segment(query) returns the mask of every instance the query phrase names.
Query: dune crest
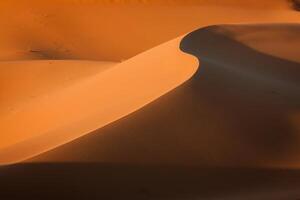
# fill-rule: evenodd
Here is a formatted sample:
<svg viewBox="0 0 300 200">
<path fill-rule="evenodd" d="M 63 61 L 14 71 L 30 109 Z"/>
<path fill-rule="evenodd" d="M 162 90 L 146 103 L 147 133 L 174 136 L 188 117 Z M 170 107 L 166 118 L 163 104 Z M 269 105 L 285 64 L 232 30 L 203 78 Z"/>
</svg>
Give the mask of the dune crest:
<svg viewBox="0 0 300 200">
<path fill-rule="evenodd" d="M 174 90 L 132 114 L 79 139 L 48 152 L 30 160 L 27 162 L 92 162 L 109 163 L 114 162 L 148 164 L 182 165 L 205 166 L 284 167 L 299 167 L 300 160 L 296 157 L 300 151 L 299 128 L 294 125 L 300 123 L 294 112 L 300 109 L 300 98 L 299 83 L 300 64 L 287 59 L 272 56 L 276 50 L 263 53 L 246 44 L 251 44 L 258 30 L 259 32 L 258 38 L 264 38 L 262 46 L 277 43 L 269 35 L 270 29 L 275 34 L 283 29 L 293 35 L 295 25 L 283 24 L 265 25 L 233 25 L 213 26 L 195 31 L 187 35 L 181 42 L 181 49 L 198 57 L 201 63 L 201 67 L 193 78 Z M 226 30 L 230 30 L 234 35 L 245 34 L 253 35 L 249 41 L 245 40 L 241 43 L 236 37 L 226 34 Z M 291 49 L 299 53 L 297 49 Z"/>
<path fill-rule="evenodd" d="M 90 78 L 58 91 L 47 96 L 43 96 L 23 106 L 16 112 L 10 113 L 0 118 L 1 133 L 5 134 L 5 140 L 1 141 L 0 160 L 1 164 L 8 163 L 17 162 L 41 153 L 68 142 L 118 119 L 142 107 L 160 96 L 176 87 L 189 78 L 196 70 L 198 66 L 197 61 L 193 56 L 186 54 L 179 50 L 180 37 L 141 54 L 133 58 L 116 65 L 109 69 Z M 37 124 L 35 120 L 44 119 Z M 144 89 L 143 93 L 137 92 Z"/>
<path fill-rule="evenodd" d="M 300 195 L 300 45 L 300 15 L 297 0 L 63 0 L 0 0 L 0 199 L 48 199 L 52 200 L 67 199 L 135 199 L 139 200 L 162 199 L 210 199 L 219 200 L 262 199 L 266 200 L 299 199 Z"/>
<path fill-rule="evenodd" d="M 184 54 L 178 50 L 180 39 L 161 52 L 158 47 L 154 52 L 138 54 L 146 50 L 178 36 L 208 25 L 224 23 L 261 23 L 296 22 L 300 20 L 300 15 L 291 9 L 287 1 L 269 1 L 258 4 L 256 0 L 242 1 L 237 2 L 233 0 L 222 2 L 222 7 L 213 0 L 209 1 L 191 1 L 183 6 L 176 6 L 179 1 L 170 1 L 171 6 L 164 6 L 159 3 L 152 2 L 127 4 L 118 1 L 109 5 L 103 6 L 103 1 L 33 1 L 29 4 L 22 0 L 17 3 L 13 1 L 2 1 L 0 8 L 0 18 L 10 18 L 1 22 L 0 39 L 0 61 L 20 61 L 36 59 L 48 60 L 53 59 L 59 60 L 71 59 L 78 60 L 79 65 L 84 64 L 83 59 L 102 61 L 106 60 L 115 62 L 124 61 L 118 67 L 106 71 L 90 79 L 86 79 L 70 86 L 56 89 L 48 95 L 41 95 L 37 92 L 36 97 L 23 104 L 18 104 L 20 109 L 12 110 L 5 106 L 6 111 L 0 116 L 3 134 L 8 134 L 0 147 L 7 149 L 1 152 L 11 152 L 3 157 L 8 158 L 14 147 L 22 146 L 25 157 L 16 153 L 15 158 L 28 157 L 35 155 L 58 145 L 55 139 L 43 148 L 43 142 L 29 150 L 26 140 L 39 141 L 40 135 L 64 132 L 68 132 L 68 136 L 64 143 L 80 136 L 138 109 L 178 86 L 189 78 L 196 68 L 193 63 L 178 59 Z M 115 96 L 107 90 L 107 84 L 118 92 L 118 85 L 110 84 L 109 77 L 113 80 L 125 77 L 133 80 L 136 72 L 143 74 L 138 81 L 145 80 L 140 84 L 134 81 L 129 84 L 116 80 L 123 86 L 130 86 L 131 89 L 125 89 L 118 94 L 137 93 L 136 85 L 142 85 L 146 88 L 142 94 L 136 94 L 121 100 L 130 102 L 126 111 L 121 109 L 117 111 L 111 106 L 112 112 L 108 112 L 107 116 L 97 118 L 97 113 L 104 113 L 105 103 L 110 102 L 109 97 Z M 270 45 L 260 46 L 255 40 L 260 34 L 249 37 L 244 35 L 240 32 L 239 42 L 264 53 L 269 52 Z M 297 52 L 277 50 L 279 51 L 272 51 L 272 55 L 297 61 Z M 10 99 L 19 99 L 22 95 L 12 93 L 12 97 L 6 99 L 7 105 L 11 103 Z M 148 65 L 144 66 L 144 62 L 154 64 L 157 70 L 155 74 Z M 182 68 L 171 68 L 173 58 L 177 58 L 174 64 L 180 64 Z M 148 68 L 140 73 L 143 68 L 139 68 L 134 72 L 130 73 L 138 64 Z M 89 97 L 77 104 L 73 99 L 79 99 L 85 96 Z M 40 118 L 46 119 L 36 125 L 33 120 Z M 73 135 L 70 131 L 66 131 L 65 126 L 75 130 Z M 94 107 L 99 97 L 101 107 Z M 151 85 L 154 80 L 164 85 Z M 95 97 L 93 92 L 102 90 L 104 94 L 98 93 Z M 161 57 L 161 54 L 171 59 L 167 61 Z M 12 9 L 19 15 L 10 15 Z M 155 79 L 146 76 L 146 72 L 150 75 L 152 74 Z M 282 38 L 283 34 L 277 34 L 276 38 Z M 76 127 L 81 123 L 85 126 L 80 128 Z M 65 109 L 57 109 L 57 104 Z M 82 119 L 89 122 L 83 124 Z M 64 136 L 58 140 L 63 141 Z M 283 42 L 277 46 L 286 44 Z M 144 82 L 149 79 L 149 83 Z M 19 126 L 14 125 L 19 122 Z M 250 42 L 251 38 L 255 39 Z M 41 108 L 45 108 L 44 112 Z"/>
</svg>

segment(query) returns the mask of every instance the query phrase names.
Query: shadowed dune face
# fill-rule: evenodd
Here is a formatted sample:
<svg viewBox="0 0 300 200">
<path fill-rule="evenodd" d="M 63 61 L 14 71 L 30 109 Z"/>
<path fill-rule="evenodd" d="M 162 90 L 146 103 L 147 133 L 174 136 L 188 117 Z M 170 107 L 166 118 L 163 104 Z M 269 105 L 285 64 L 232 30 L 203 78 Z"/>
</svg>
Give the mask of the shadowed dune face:
<svg viewBox="0 0 300 200">
<path fill-rule="evenodd" d="M 272 29 L 275 34 L 279 26 L 287 30 L 294 30 L 292 25 L 284 25 L 237 25 L 215 26 L 193 32 L 185 37 L 181 43 L 181 49 L 199 58 L 201 67 L 191 80 L 147 106 L 128 116 L 79 139 L 37 157 L 29 161 L 76 161 L 99 162 L 149 163 L 192 165 L 204 165 L 231 166 L 298 167 L 300 161 L 298 157 L 300 151 L 299 122 L 299 118 L 295 117 L 300 111 L 300 83 L 299 79 L 300 67 L 299 63 L 277 57 L 271 56 L 274 52 L 270 51 L 266 54 L 240 42 L 224 33 L 230 29 L 235 35 L 248 33 L 254 35 L 259 31 L 259 38 Z M 264 47 L 276 43 L 269 35 L 265 34 Z"/>
<path fill-rule="evenodd" d="M 298 38 L 298 34 L 300 34 L 300 28 L 299 24 L 290 24 L 288 27 L 284 24 L 277 24 L 275 27 L 271 24 L 267 25 L 265 24 L 263 25 L 254 25 L 254 27 L 251 25 L 237 27 L 235 26 L 225 26 L 221 29 L 216 29 L 217 32 L 220 32 L 220 34 L 233 39 L 238 42 L 240 42 L 244 45 L 262 53 L 273 56 L 292 61 L 300 63 L 299 51 L 294 50 L 299 48 L 300 44 L 300 40 Z M 266 39 L 269 42 L 265 42 Z M 268 35 L 268 37 L 265 36 Z"/>
<path fill-rule="evenodd" d="M 298 0 L 290 0 L 296 10 L 300 11 L 300 1 Z"/>
<path fill-rule="evenodd" d="M 285 34 L 281 31 L 283 29 L 292 34 L 293 39 L 299 34 L 299 25 L 273 25 L 227 26 L 215 26 L 193 32 L 186 37 L 182 42 L 181 49 L 198 57 L 201 61 L 204 70 L 198 72 L 200 78 L 204 79 L 202 83 L 195 81 L 198 89 L 201 91 L 205 88 L 212 88 L 204 95 L 207 99 L 205 100 L 213 105 L 219 105 L 223 113 L 228 115 L 227 122 L 228 125 L 232 124 L 234 129 L 230 133 L 236 141 L 243 144 L 243 152 L 240 156 L 245 155 L 250 156 L 246 159 L 257 159 L 263 165 L 272 163 L 282 165 L 289 165 L 289 161 L 292 161 L 291 165 L 298 166 L 300 161 L 298 158 L 299 150 L 299 129 L 291 119 L 295 113 L 299 113 L 300 107 L 300 64 L 298 59 L 300 55 L 297 46 L 293 46 L 292 42 L 285 42 L 291 45 L 289 49 L 286 45 L 281 46 L 282 41 L 278 38 L 288 39 Z M 244 35 L 251 35 L 250 41 L 245 40 L 247 46 L 236 39 Z M 258 36 L 256 42 L 260 41 L 258 47 L 253 46 L 252 39 Z M 230 31 L 234 30 L 238 37 L 230 37 Z M 227 49 L 216 47 L 221 44 Z M 280 55 L 281 59 L 270 55 Z M 277 54 L 279 48 L 282 53 Z M 268 55 L 260 53 L 265 51 Z M 260 39 L 264 36 L 264 42 Z M 297 44 L 298 40 L 292 40 Z M 217 81 L 213 81 L 213 75 Z M 234 115 L 237 117 L 230 119 Z M 289 61 L 294 60 L 298 62 Z"/>
</svg>

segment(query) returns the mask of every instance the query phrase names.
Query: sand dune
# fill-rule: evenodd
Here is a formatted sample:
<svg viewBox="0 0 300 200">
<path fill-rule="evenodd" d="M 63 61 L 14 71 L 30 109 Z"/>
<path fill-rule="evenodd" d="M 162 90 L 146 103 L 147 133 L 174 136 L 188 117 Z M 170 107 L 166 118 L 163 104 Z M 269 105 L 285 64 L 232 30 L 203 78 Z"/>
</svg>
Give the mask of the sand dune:
<svg viewBox="0 0 300 200">
<path fill-rule="evenodd" d="M 2 8 L 6 8 L 1 14 L 3 18 L 10 17 L 10 23 L 3 21 L 0 38 L 3 42 L 1 48 L 2 60 L 47 59 L 89 59 L 118 61 L 128 59 L 117 67 L 80 83 L 72 84 L 68 87 L 59 86 L 47 95 L 39 95 L 40 89 L 39 84 L 44 85 L 43 81 L 37 84 L 33 81 L 27 89 L 23 85 L 18 91 L 8 90 L 2 94 L 8 94 L 3 101 L 4 113 L 1 117 L 2 132 L 6 139 L 1 142 L 2 162 L 14 154 L 10 161 L 23 159 L 37 154 L 89 132 L 136 110 L 179 85 L 191 76 L 196 67 L 186 67 L 185 60 L 176 59 L 175 65 L 181 64 L 182 68 L 171 68 L 173 60 L 179 52 L 179 40 L 168 43 L 167 47 L 157 47 L 155 51 L 132 57 L 149 48 L 193 29 L 216 23 L 267 22 L 294 22 L 300 19 L 299 13 L 292 11 L 287 1 L 277 1 L 270 4 L 258 4 L 250 0 L 238 4 L 229 1 L 223 6 L 216 6 L 214 1 L 197 3 L 192 1 L 184 6 L 176 6 L 176 1 L 168 2 L 174 5 L 167 7 L 148 1 L 144 4 L 131 2 L 130 6 L 120 3 L 105 5 L 100 2 L 63 1 L 59 3 L 34 1 L 29 5 L 22 1 L 17 4 L 12 1 L 2 1 Z M 298 57 L 296 51 L 286 51 L 290 46 L 283 48 L 285 39 L 279 44 L 278 38 L 291 38 L 287 30 L 276 31 L 276 40 L 279 48 L 275 52 L 270 46 L 256 41 L 263 40 L 266 33 L 253 35 L 242 34 L 241 29 L 236 40 L 262 52 L 296 61 Z M 41 142 L 30 149 L 26 140 L 39 141 L 36 137 L 47 133 L 55 138 L 56 133 L 62 137 L 55 142 L 50 140 L 47 145 Z M 114 108 L 109 99 L 115 95 L 114 91 L 128 92 L 129 99 L 120 98 L 130 103 L 124 105 L 124 109 L 118 103 L 119 99 L 113 98 L 118 107 Z M 139 80 L 145 88 L 140 94 L 136 94 L 138 90 L 130 87 L 141 84 L 135 81 L 123 84 L 127 79 L 123 77 Z M 14 99 L 22 102 L 18 109 L 14 108 Z M 11 16 L 10 9 L 15 9 L 18 15 Z M 35 120 L 42 117 L 43 122 L 36 124 Z M 61 134 L 60 131 L 65 133 L 73 129 L 77 129 L 72 133 Z M 66 70 L 74 66 L 66 64 Z M 150 80 L 150 74 L 158 79 Z M 22 151 L 13 149 L 22 146 Z M 293 42 L 293 48 L 297 48 L 297 43 Z M 104 116 L 108 116 L 100 119 L 94 116 Z M 121 82 L 126 89 L 118 86 Z M 233 13 L 224 17 L 223 13 Z M 83 26 L 85 31 L 78 32 Z M 47 74 L 47 68 L 41 73 Z M 152 63 L 157 68 L 150 68 Z M 83 66 L 84 61 L 77 64 Z M 161 77 L 169 77 L 167 81 Z M 85 13 L 80 16 L 76 13 Z M 32 35 L 26 34 L 28 30 Z M 89 121 L 84 124 L 82 120 Z M 65 23 L 62 19 L 68 19 Z M 17 33 L 23 37 L 17 37 Z M 138 70 L 134 69 L 139 66 Z"/>
<path fill-rule="evenodd" d="M 197 60 L 192 56 L 186 54 L 179 50 L 180 37 L 156 48 L 150 50 L 124 62 L 114 66 L 105 71 L 85 80 L 64 88 L 32 100 L 26 104 L 16 108 L 17 112 L 10 112 L 1 116 L 0 121 L 2 137 L 0 155 L 0 163 L 5 164 L 23 160 L 58 146 L 103 126 L 128 114 L 138 109 L 179 85 L 190 77 L 197 70 Z M 145 90 L 141 93 L 137 91 Z"/>
<path fill-rule="evenodd" d="M 175 90 L 136 112 L 89 135 L 34 159 L 38 161 L 67 161 L 110 162 L 170 164 L 192 165 L 243 166 L 261 167 L 280 166 L 299 167 L 299 161 L 297 157 L 299 153 L 299 131 L 292 119 L 299 109 L 300 96 L 299 63 L 272 56 L 277 53 L 277 48 L 273 51 L 269 48 L 268 54 L 260 52 L 248 46 L 256 45 L 252 42 L 260 38 L 258 48 L 266 49 L 271 45 L 281 44 L 281 40 L 275 40 L 270 35 L 270 31 L 279 38 L 282 29 L 295 37 L 300 33 L 294 29 L 296 25 L 277 24 L 279 25 L 236 25 L 214 26 L 196 31 L 185 37 L 181 43 L 181 49 L 198 57 L 201 63 L 201 68 L 192 79 Z M 292 55 L 300 54 L 296 48 L 289 48 L 288 51 L 293 51 Z M 249 44 L 245 45 L 249 41 L 244 36 L 250 35 Z M 238 40 L 239 36 L 243 39 L 243 44 Z M 284 40 L 285 34 L 280 38 Z"/>
<path fill-rule="evenodd" d="M 75 199 L 90 198 L 122 199 L 126 198 L 137 199 L 270 199 L 297 199 L 299 195 L 299 141 L 299 118 L 294 118 L 300 106 L 299 78 L 300 64 L 283 55 L 277 56 L 278 50 L 267 48 L 271 45 L 280 45 L 286 34 L 281 34 L 283 29 L 291 35 L 298 35 L 294 24 L 267 24 L 263 25 L 230 25 L 212 26 L 194 31 L 183 38 L 180 43 L 181 50 L 195 56 L 200 60 L 201 66 L 193 77 L 182 85 L 135 112 L 94 132 L 32 159 L 25 164 L 3 168 L 2 184 L 5 189 L 4 196 L 10 195 L 12 191 L 24 192 L 28 190 L 28 185 L 38 188 L 38 192 L 24 193 L 27 196 L 47 194 L 47 198 L 71 198 Z M 22 187 L 12 189 L 6 185 L 12 185 L 17 176 Z M 41 186 L 54 188 L 55 193 L 50 193 Z M 71 191 L 61 185 L 66 185 L 77 190 Z M 278 37 L 276 41 L 270 36 L 270 32 Z M 257 38 L 260 42 L 257 47 L 254 42 Z M 293 49 L 287 49 L 294 55 Z M 53 176 L 44 176 L 49 173 Z"/>
<path fill-rule="evenodd" d="M 62 0 L 44 1 L 2 0 L 0 6 L 0 32 L 0 165 L 8 165 L 0 167 L 0 197 L 7 199 L 33 198 L 48 199 L 206 199 L 296 199 L 300 197 L 299 187 L 300 101 L 300 56 L 299 51 L 300 15 L 292 1 L 278 0 L 261 2 L 254 0 L 239 1 L 235 0 L 189 0 L 185 1 L 175 0 L 158 1 L 144 0 Z"/>
</svg>

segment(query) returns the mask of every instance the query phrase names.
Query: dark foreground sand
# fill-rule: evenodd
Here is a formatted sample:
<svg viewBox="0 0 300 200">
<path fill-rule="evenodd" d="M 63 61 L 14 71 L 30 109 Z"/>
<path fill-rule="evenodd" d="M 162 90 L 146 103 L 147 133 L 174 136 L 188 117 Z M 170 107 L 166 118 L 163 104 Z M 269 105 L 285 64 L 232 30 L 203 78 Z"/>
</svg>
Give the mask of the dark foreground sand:
<svg viewBox="0 0 300 200">
<path fill-rule="evenodd" d="M 295 200 L 300 198 L 300 172 L 297 170 L 277 170 L 265 169 L 213 168 L 191 167 L 160 166 L 127 165 L 116 163 L 113 164 L 105 163 L 45 163 L 43 164 L 22 164 L 0 168 L 0 191 L 1 199 L 43 199 L 47 200 L 62 199 L 72 199 L 76 200 L 89 199 L 110 199 L 114 200 L 133 199 L 139 200 L 156 199 L 185 199 L 236 200 L 247 199 L 251 200 L 255 199 L 272 200 Z"/>
</svg>

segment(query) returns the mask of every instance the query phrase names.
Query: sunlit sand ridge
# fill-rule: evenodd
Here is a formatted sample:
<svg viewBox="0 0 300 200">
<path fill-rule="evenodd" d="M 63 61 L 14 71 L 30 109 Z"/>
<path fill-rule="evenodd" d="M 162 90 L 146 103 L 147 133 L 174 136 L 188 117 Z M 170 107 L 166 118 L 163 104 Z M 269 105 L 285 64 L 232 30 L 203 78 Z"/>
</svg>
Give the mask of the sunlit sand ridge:
<svg viewBox="0 0 300 200">
<path fill-rule="evenodd" d="M 0 5 L 0 94 L 0 166 L 0 195 L 2 199 L 139 199 L 271 199 L 300 199 L 300 158 L 300 56 L 299 52 L 300 18 L 296 1 L 278 0 L 267 1 L 247 0 L 242 1 L 234 0 L 169 0 L 163 1 L 141 0 L 53 0 L 49 1 L 1 0 Z"/>
<path fill-rule="evenodd" d="M 181 49 L 198 57 L 201 63 L 201 67 L 191 80 L 138 111 L 87 136 L 33 159 L 33 161 L 109 162 L 139 163 L 217 166 L 274 167 L 299 167 L 299 157 L 299 120 L 293 116 L 299 111 L 300 90 L 299 85 L 299 62 L 295 62 L 299 57 L 292 56 L 298 53 L 297 48 L 292 48 L 294 44 L 283 50 L 282 42 L 287 40 L 286 35 L 290 36 L 296 44 L 300 41 L 295 39 L 300 32 L 299 25 L 295 24 L 266 24 L 262 25 L 233 25 L 213 26 L 193 32 L 185 37 L 181 43 Z M 277 56 L 279 49 L 286 52 Z"/>
<path fill-rule="evenodd" d="M 254 24 L 250 25 L 221 25 L 202 28 L 189 34 L 183 38 L 164 44 L 170 47 L 169 52 L 180 43 L 180 50 L 199 58 L 201 66 L 193 77 L 180 86 L 133 113 L 107 125 L 92 133 L 33 158 L 22 164 L 5 168 L 1 177 L 2 188 L 25 193 L 21 196 L 31 196 L 28 192 L 33 187 L 37 189 L 37 194 L 45 195 L 49 198 L 60 199 L 62 195 L 76 199 L 84 197 L 92 198 L 117 199 L 127 197 L 134 199 L 158 199 L 162 198 L 173 199 L 271 199 L 297 199 L 299 195 L 299 137 L 299 98 L 299 78 L 300 69 L 295 44 L 281 45 L 289 38 L 294 38 L 293 42 L 298 44 L 299 24 Z M 163 46 L 159 46 L 157 51 L 151 50 L 147 53 L 155 55 L 160 54 Z M 133 59 L 123 66 L 128 70 L 135 60 Z M 32 142 L 33 145 L 44 140 L 45 135 Z M 11 152 L 26 148 L 27 142 L 23 147 L 17 146 Z M 17 185 L 23 185 L 12 190 L 6 185 Z M 107 71 L 119 70 L 118 65 Z M 153 57 L 145 55 L 151 62 Z M 81 121 L 78 127 L 82 127 L 84 121 Z M 54 192 L 49 193 L 49 186 Z M 143 56 L 136 61 L 144 60 Z M 71 132 L 73 136 L 77 129 Z M 75 192 L 69 188 L 76 188 Z"/>
<path fill-rule="evenodd" d="M 8 27 L 2 30 L 1 37 L 3 41 L 1 59 L 5 61 L 35 59 L 82 59 L 119 61 L 123 60 L 122 64 L 116 64 L 109 69 L 88 78 L 80 78 L 76 81 L 56 86 L 46 94 L 37 90 L 37 94 L 33 94 L 34 98 L 24 97 L 25 102 L 13 104 L 7 110 L 9 99 L 20 99 L 21 94 L 13 93 L 8 99 L 3 101 L 3 113 L 1 117 L 1 125 L 3 136 L 1 156 L 2 163 L 9 163 L 23 160 L 55 147 L 103 126 L 140 108 L 184 82 L 196 71 L 197 63 L 192 56 L 188 55 L 179 50 L 180 39 L 174 40 L 140 55 L 133 57 L 149 48 L 160 44 L 177 36 L 210 24 L 229 23 L 295 22 L 300 19 L 299 14 L 293 10 L 287 2 L 282 1 L 260 4 L 254 1 L 246 1 L 242 2 L 230 1 L 219 5 L 214 1 L 204 2 L 188 1 L 186 6 L 176 7 L 183 2 L 169 1 L 173 6 L 165 7 L 160 4 L 147 1 L 145 5 L 135 1 L 128 5 L 124 2 L 113 4 L 106 2 L 88 1 L 84 2 L 75 1 L 45 2 L 32 1 L 32 5 L 21 1 L 17 5 L 12 1 L 3 2 L 2 9 L 7 8 L 0 13 L 4 17 L 10 16 L 10 22 L 3 21 L 2 27 Z M 240 42 L 264 53 L 297 61 L 297 53 L 273 49 L 251 40 L 251 35 L 241 34 L 242 30 L 231 36 Z M 12 7 L 18 11 L 19 15 L 11 16 L 8 9 Z M 64 65 L 66 69 L 72 67 L 72 62 Z M 41 87 L 43 92 L 48 90 L 47 84 Z M 72 160 L 72 157 L 65 156 L 65 160 Z M 84 61 L 78 61 L 79 65 L 85 65 Z M 289 39 L 288 36 L 281 37 L 281 32 L 278 37 Z M 75 15 L 83 11 L 85 15 Z M 28 92 L 36 91 L 29 87 Z M 286 43 L 282 40 L 280 47 Z M 13 26 L 22 23 L 22 26 Z M 20 91 L 25 91 L 20 86 Z M 106 3 L 110 6 L 102 6 Z M 288 35 L 292 31 L 286 31 Z"/>
<path fill-rule="evenodd" d="M 9 163 L 24 159 L 58 146 L 107 124 L 134 111 L 180 84 L 190 77 L 197 70 L 197 60 L 192 56 L 185 54 L 179 50 L 179 45 L 180 39 L 174 40 L 112 67 L 107 70 L 92 77 L 55 91 L 31 100 L 26 104 L 21 104 L 21 106 L 15 106 L 13 111 L 7 113 L 1 117 L 1 126 L 3 133 L 11 133 L 7 135 L 3 135 L 4 140 L 1 141 L 2 150 L 0 153 L 1 163 Z M 141 90 L 145 92 L 138 92 Z"/>
</svg>

